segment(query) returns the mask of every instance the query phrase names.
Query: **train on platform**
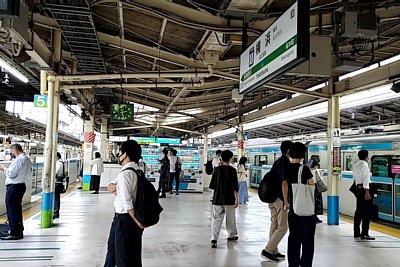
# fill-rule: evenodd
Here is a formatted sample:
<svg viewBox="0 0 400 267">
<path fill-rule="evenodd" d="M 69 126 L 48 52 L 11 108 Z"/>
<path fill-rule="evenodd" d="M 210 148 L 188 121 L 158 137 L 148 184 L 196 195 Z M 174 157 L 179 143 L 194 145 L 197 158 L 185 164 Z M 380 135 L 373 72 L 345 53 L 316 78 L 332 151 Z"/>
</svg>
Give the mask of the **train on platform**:
<svg viewBox="0 0 400 267">
<path fill-rule="evenodd" d="M 356 201 L 355 196 L 348 190 L 353 182 L 353 166 L 358 160 L 357 154 L 360 149 L 367 149 L 369 152 L 369 165 L 372 176 L 371 177 L 372 182 L 377 184 L 378 190 L 378 197 L 374 199 L 374 203 L 378 205 L 379 209 L 379 216 L 380 220 L 392 223 L 400 224 L 400 134 L 380 134 L 378 135 L 361 135 L 349 137 L 342 137 L 341 142 L 341 163 L 342 169 L 340 183 L 340 212 L 345 215 L 354 216 Z M 248 159 L 249 179 L 248 181 L 251 187 L 257 188 L 264 175 L 271 169 L 273 162 L 281 156 L 279 143 L 270 143 L 249 144 L 246 148 L 245 155 Z M 319 140 L 315 141 L 307 142 L 308 151 L 307 154 L 307 159 L 316 159 L 320 164 L 319 168 L 324 171 L 324 181 L 327 185 L 327 176 L 328 172 L 327 168 L 328 160 L 333 160 L 328 157 L 327 144 L 327 140 Z M 216 149 L 230 149 L 236 154 L 236 148 L 230 147 L 209 149 L 209 154 L 215 154 Z M 327 202 L 327 193 L 323 193 L 324 199 L 324 208 L 326 208 Z"/>
</svg>

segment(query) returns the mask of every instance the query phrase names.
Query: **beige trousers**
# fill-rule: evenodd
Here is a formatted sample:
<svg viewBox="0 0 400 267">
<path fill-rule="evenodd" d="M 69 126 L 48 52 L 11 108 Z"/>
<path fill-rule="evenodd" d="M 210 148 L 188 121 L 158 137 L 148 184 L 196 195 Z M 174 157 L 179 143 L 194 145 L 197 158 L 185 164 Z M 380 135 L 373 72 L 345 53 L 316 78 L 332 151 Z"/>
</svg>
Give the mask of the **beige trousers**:
<svg viewBox="0 0 400 267">
<path fill-rule="evenodd" d="M 236 223 L 235 214 L 235 210 L 234 205 L 213 205 L 212 211 L 211 226 L 211 240 L 218 240 L 218 238 L 221 228 L 223 220 L 226 213 L 226 229 L 228 233 L 228 237 L 233 237 L 237 235 Z"/>
<path fill-rule="evenodd" d="M 265 248 L 266 251 L 270 253 L 275 254 L 279 253 L 278 246 L 280 242 L 286 233 L 288 229 L 288 211 L 284 210 L 284 205 L 283 201 L 278 198 L 275 202 L 269 204 L 269 208 L 271 213 L 271 223 L 269 237 L 269 241 Z"/>
</svg>

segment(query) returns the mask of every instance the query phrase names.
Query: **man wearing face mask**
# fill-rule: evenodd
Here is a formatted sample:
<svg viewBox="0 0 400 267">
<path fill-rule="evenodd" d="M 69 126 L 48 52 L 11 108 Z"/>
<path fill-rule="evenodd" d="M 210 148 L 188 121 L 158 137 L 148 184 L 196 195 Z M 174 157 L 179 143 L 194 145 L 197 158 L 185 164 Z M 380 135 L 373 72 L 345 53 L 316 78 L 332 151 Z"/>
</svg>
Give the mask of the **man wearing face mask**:
<svg viewBox="0 0 400 267">
<path fill-rule="evenodd" d="M 104 267 L 113 266 L 129 266 L 142 267 L 141 257 L 143 226 L 134 216 L 134 205 L 136 196 L 137 180 L 137 176 L 135 172 L 127 169 L 132 168 L 139 171 L 138 163 L 141 155 L 141 147 L 135 140 L 128 140 L 121 145 L 119 156 L 117 157 L 119 165 L 123 166 L 117 177 L 108 186 L 108 191 L 115 195 L 114 205 L 115 215 L 111 227 L 108 242 L 108 250 Z"/>
</svg>

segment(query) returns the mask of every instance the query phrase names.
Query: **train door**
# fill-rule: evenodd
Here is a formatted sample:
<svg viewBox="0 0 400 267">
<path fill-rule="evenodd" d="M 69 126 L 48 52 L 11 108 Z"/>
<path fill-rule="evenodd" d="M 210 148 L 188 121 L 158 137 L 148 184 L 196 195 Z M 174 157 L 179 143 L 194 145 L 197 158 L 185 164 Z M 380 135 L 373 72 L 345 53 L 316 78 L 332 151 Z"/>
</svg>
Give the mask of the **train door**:
<svg viewBox="0 0 400 267">
<path fill-rule="evenodd" d="M 394 221 L 398 223 L 400 223 L 400 156 L 393 156 L 391 160 L 391 166 L 390 170 L 391 176 L 393 179 L 394 190 L 393 194 L 394 212 Z"/>
<path fill-rule="evenodd" d="M 379 218 L 390 221 L 394 221 L 394 179 L 391 173 L 391 169 L 390 168 L 392 156 L 390 155 L 375 155 L 371 157 L 371 162 L 372 182 L 377 183 L 378 194 L 378 198 L 374 199 L 374 203 L 379 206 Z"/>
</svg>

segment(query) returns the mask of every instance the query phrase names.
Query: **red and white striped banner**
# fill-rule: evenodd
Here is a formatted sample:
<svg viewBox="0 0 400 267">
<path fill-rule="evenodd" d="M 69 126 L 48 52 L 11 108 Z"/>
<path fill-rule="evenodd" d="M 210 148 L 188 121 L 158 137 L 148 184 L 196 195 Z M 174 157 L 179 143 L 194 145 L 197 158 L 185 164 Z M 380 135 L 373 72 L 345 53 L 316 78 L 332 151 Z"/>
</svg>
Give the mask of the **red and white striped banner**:
<svg viewBox="0 0 400 267">
<path fill-rule="evenodd" d="M 84 143 L 94 143 L 95 137 L 95 133 L 93 132 L 85 132 L 84 135 Z"/>
</svg>

